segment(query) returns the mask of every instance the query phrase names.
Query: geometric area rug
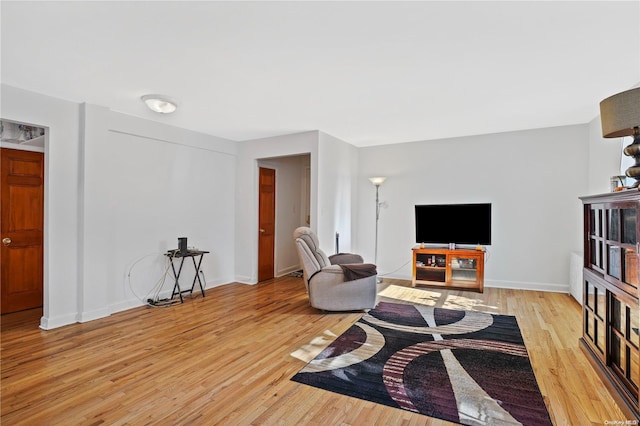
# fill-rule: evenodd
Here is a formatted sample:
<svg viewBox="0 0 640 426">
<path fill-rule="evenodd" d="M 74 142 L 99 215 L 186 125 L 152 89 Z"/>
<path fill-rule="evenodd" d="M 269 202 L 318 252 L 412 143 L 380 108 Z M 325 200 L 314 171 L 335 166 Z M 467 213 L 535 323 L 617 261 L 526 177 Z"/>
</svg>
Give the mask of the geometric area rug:
<svg viewBox="0 0 640 426">
<path fill-rule="evenodd" d="M 426 306 L 380 302 L 377 307 L 366 314 L 301 370 L 291 380 L 333 392 L 465 425 L 492 425 L 496 424 L 551 425 L 551 421 L 533 372 L 516 317 L 479 312 L 451 310 Z"/>
</svg>

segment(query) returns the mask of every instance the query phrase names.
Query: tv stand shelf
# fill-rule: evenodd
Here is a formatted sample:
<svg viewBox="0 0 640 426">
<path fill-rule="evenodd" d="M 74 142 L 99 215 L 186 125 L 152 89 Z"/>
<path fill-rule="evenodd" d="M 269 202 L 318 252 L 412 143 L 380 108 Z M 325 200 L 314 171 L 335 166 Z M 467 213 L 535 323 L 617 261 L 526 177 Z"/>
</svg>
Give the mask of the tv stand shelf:
<svg viewBox="0 0 640 426">
<path fill-rule="evenodd" d="M 413 248 L 413 263 L 412 286 L 423 285 L 434 287 L 482 292 L 484 287 L 484 260 L 485 252 L 481 250 L 463 249 L 431 248 L 418 246 Z"/>
</svg>

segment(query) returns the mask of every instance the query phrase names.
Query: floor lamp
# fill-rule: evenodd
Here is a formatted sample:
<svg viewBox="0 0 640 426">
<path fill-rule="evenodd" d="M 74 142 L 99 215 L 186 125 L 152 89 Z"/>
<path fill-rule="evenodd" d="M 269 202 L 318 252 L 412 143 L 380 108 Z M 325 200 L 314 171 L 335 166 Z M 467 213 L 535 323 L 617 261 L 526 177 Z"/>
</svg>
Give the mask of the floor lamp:
<svg viewBox="0 0 640 426">
<path fill-rule="evenodd" d="M 386 179 L 386 177 L 372 177 L 368 179 L 372 182 L 371 183 L 375 185 L 376 189 L 376 216 L 375 239 L 375 243 L 374 262 L 377 266 L 377 260 L 378 238 L 378 224 L 380 211 L 380 207 L 381 203 L 379 201 L 379 188 Z"/>
</svg>

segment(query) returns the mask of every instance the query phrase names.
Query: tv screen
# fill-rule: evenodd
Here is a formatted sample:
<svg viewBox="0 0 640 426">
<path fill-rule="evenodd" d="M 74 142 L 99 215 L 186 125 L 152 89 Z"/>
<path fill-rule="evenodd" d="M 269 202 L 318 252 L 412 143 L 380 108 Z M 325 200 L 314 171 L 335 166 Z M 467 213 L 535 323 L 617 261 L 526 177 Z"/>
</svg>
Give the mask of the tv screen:
<svg viewBox="0 0 640 426">
<path fill-rule="evenodd" d="M 435 205 L 415 205 L 416 243 L 443 244 L 453 243 L 458 244 L 491 245 L 491 203 L 482 204 L 457 204 Z"/>
</svg>

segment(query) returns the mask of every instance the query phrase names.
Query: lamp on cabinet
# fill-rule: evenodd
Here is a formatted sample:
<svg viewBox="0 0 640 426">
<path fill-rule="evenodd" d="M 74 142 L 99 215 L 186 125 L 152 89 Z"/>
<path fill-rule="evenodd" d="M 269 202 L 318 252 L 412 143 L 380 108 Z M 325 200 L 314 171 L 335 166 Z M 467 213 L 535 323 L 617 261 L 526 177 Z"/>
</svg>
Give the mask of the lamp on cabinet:
<svg viewBox="0 0 640 426">
<path fill-rule="evenodd" d="M 602 128 L 602 135 L 606 138 L 615 138 L 627 136 L 633 136 L 633 142 L 624 149 L 624 154 L 635 159 L 635 163 L 626 170 L 625 175 L 636 180 L 633 187 L 637 187 L 640 183 L 640 87 L 634 89 L 628 90 L 609 97 L 600 102 L 600 112 Z"/>
</svg>

